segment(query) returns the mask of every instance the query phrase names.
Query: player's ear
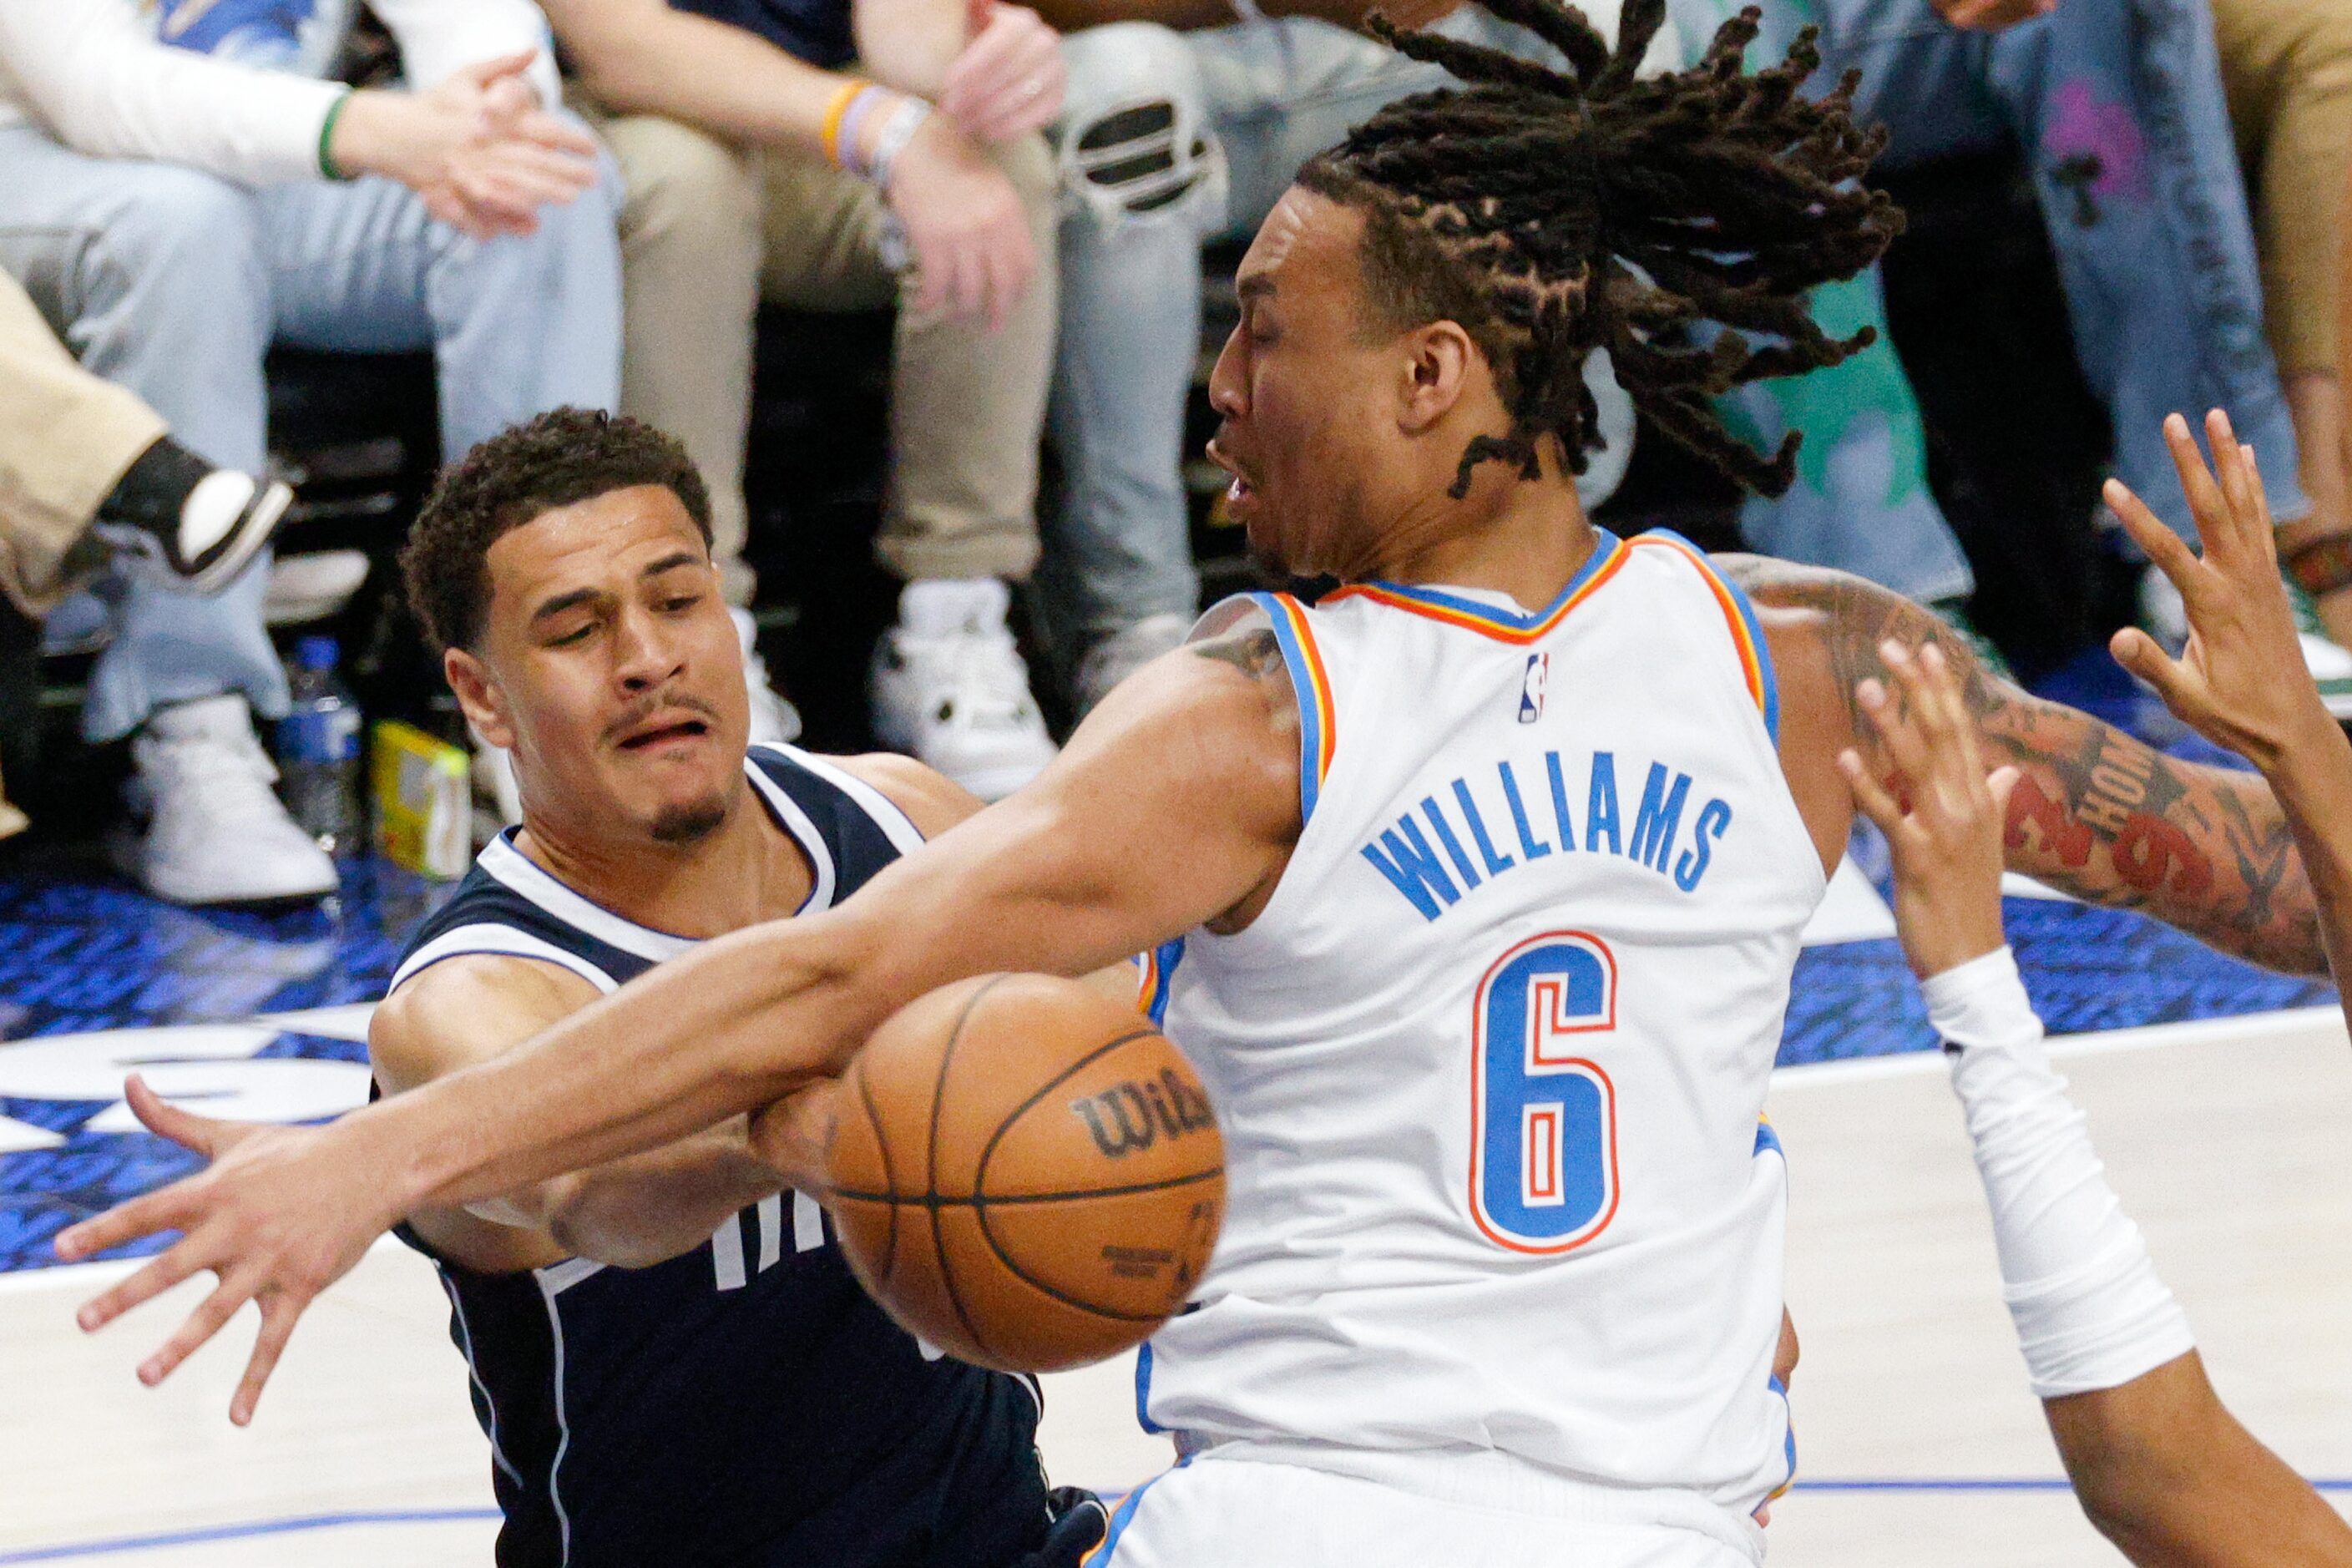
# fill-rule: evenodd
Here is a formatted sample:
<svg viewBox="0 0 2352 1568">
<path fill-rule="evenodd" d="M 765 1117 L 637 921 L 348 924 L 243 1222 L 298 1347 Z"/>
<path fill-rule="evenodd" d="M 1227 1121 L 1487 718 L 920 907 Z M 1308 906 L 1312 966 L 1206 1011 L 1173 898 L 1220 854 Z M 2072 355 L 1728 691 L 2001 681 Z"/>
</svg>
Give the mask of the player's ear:
<svg viewBox="0 0 2352 1568">
<path fill-rule="evenodd" d="M 469 723 L 486 743 L 511 750 L 516 741 L 504 693 L 478 657 L 458 647 L 444 650 L 444 675 Z"/>
<path fill-rule="evenodd" d="M 1416 329 L 1402 339 L 1406 357 L 1399 371 L 1399 426 L 1406 435 L 1423 435 L 1439 424 L 1459 403 L 1484 358 L 1467 332 L 1455 321 L 1441 320 Z"/>
</svg>

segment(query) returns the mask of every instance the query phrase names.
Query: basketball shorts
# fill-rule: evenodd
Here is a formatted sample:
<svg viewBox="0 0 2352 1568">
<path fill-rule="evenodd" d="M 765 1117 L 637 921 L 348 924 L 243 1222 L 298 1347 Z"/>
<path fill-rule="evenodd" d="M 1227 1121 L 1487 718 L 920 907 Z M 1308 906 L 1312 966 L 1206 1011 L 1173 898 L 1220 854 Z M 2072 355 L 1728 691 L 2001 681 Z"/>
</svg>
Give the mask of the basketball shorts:
<svg viewBox="0 0 2352 1568">
<path fill-rule="evenodd" d="M 1205 1454 L 1154 1479 L 1119 1502 L 1103 1545 L 1087 1559 L 1086 1568 L 1430 1568 L 1433 1564 L 1477 1564 L 1479 1568 L 1751 1568 L 1763 1560 L 1759 1531 L 1750 1551 L 1706 1531 L 1671 1525 L 1583 1522 L 1434 1499 L 1370 1480 L 1294 1465 Z"/>
</svg>

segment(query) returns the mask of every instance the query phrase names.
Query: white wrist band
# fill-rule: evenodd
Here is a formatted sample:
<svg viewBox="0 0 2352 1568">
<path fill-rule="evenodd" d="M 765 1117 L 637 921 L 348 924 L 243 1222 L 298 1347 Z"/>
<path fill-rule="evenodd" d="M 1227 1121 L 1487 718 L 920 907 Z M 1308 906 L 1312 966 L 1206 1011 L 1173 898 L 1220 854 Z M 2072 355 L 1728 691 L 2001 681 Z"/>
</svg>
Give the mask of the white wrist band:
<svg viewBox="0 0 2352 1568">
<path fill-rule="evenodd" d="M 887 192 L 896 163 L 925 121 L 934 112 L 931 105 L 919 98 L 904 97 L 877 131 L 873 153 L 863 171 L 866 178 L 879 189 Z"/>
</svg>

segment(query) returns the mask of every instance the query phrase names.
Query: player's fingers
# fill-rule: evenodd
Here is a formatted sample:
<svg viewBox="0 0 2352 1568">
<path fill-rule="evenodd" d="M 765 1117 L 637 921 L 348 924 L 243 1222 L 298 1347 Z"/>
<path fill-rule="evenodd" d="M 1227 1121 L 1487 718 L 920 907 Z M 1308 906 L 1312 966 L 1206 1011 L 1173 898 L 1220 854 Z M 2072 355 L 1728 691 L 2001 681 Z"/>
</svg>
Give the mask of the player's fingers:
<svg viewBox="0 0 2352 1568">
<path fill-rule="evenodd" d="M 461 68 L 457 74 L 484 88 L 502 78 L 517 76 L 528 68 L 537 56 L 536 49 L 528 49 L 479 61 Z"/>
<path fill-rule="evenodd" d="M 252 1288 L 238 1274 L 225 1277 L 161 1347 L 140 1363 L 136 1373 L 142 1384 L 152 1387 L 164 1380 L 194 1352 L 212 1338 L 252 1296 Z"/>
<path fill-rule="evenodd" d="M 2168 416 L 2163 426 L 2164 437 L 2202 538 L 2216 521 L 2226 527 L 2226 506 L 2186 418 L 2178 412 Z"/>
<path fill-rule="evenodd" d="M 2257 511 L 2263 524 L 2261 550 L 2263 559 L 2274 569 L 2277 563 L 2277 551 L 2275 525 L 2268 502 L 2261 474 L 2258 454 L 2251 446 L 2242 447 Z"/>
<path fill-rule="evenodd" d="M 1930 640 L 1915 656 L 1922 675 L 1920 695 L 1926 721 L 1923 725 L 1940 782 L 1961 802 L 1972 799 L 1982 773 L 1974 743 L 1973 727 L 1964 712 L 1951 665 L 1939 644 Z"/>
<path fill-rule="evenodd" d="M 2193 604 L 2207 589 L 2202 566 L 2192 549 L 2122 481 L 2111 478 L 2103 485 L 2103 500 L 2130 537 L 2183 595 L 2184 600 Z"/>
<path fill-rule="evenodd" d="M 2014 764 L 2004 764 L 1986 776 L 1985 783 L 1994 806 L 1996 819 L 2005 821 L 2009 800 L 2015 786 L 2022 775 L 2022 770 Z"/>
<path fill-rule="evenodd" d="M 2218 532 L 2226 542 L 2227 554 L 2234 564 L 2255 555 L 2253 537 L 2255 504 L 2244 464 L 2244 447 L 2238 442 L 2225 411 L 2216 408 L 2207 414 L 2207 433 L 2216 480 L 2224 501 L 2227 516 Z M 2210 557 L 2215 542 L 2210 538 L 2206 543 Z"/>
<path fill-rule="evenodd" d="M 280 1293 L 262 1299 L 260 1329 L 251 1355 L 232 1398 L 230 1415 L 233 1424 L 241 1426 L 251 1423 L 259 1398 L 308 1303 Z"/>
<path fill-rule="evenodd" d="M 134 1073 L 127 1078 L 124 1087 L 125 1100 L 140 1122 L 153 1132 L 183 1147 L 211 1158 L 215 1153 L 221 1124 L 170 1105 L 148 1085 L 142 1075 Z"/>
<path fill-rule="evenodd" d="M 179 1226 L 188 1194 L 184 1189 L 203 1178 L 196 1176 L 141 1196 L 59 1232 L 52 1243 L 56 1254 L 62 1261 L 74 1262 L 158 1232 Z"/>
<path fill-rule="evenodd" d="M 1876 702 L 1858 689 L 1857 692 L 1892 761 L 1906 777 L 1916 783 L 1933 777 L 1933 763 L 1920 724 L 1920 674 L 1911 651 L 1891 637 L 1881 642 L 1878 651 L 1898 689 L 1895 694 L 1879 688 Z"/>
<path fill-rule="evenodd" d="M 184 1239 L 109 1289 L 85 1302 L 77 1311 L 76 1324 L 86 1332 L 97 1331 L 118 1317 L 186 1279 L 207 1266 L 194 1243 Z"/>
<path fill-rule="evenodd" d="M 2117 631 L 2109 642 L 2110 654 L 2122 668 L 2154 689 L 2171 711 L 2185 719 L 2204 710 L 2204 698 L 2200 684 L 2183 663 L 2170 658 L 2144 631 L 2127 627 Z"/>
<path fill-rule="evenodd" d="M 1852 792 L 1858 808 L 1891 839 L 1903 825 L 1904 813 L 1894 798 L 1868 772 L 1858 752 L 1850 747 L 1838 754 L 1837 764 Z"/>
</svg>

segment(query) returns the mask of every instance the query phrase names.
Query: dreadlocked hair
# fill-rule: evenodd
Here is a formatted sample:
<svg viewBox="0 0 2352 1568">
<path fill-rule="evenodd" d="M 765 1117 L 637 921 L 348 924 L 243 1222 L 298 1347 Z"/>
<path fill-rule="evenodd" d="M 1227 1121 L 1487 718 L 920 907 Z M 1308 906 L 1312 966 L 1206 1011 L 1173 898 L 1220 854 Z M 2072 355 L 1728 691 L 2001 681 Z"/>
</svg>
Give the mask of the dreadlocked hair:
<svg viewBox="0 0 2352 1568">
<path fill-rule="evenodd" d="M 1832 340 L 1811 319 L 1806 291 L 1866 268 L 1902 228 L 1902 214 L 1885 195 L 1856 183 L 1885 142 L 1884 128 L 1858 129 L 1849 113 L 1856 73 L 1818 100 L 1798 95 L 1819 63 L 1815 27 L 1806 27 L 1781 63 L 1749 76 L 1740 59 L 1759 28 L 1755 6 L 1725 22 L 1697 67 L 1643 80 L 1634 71 L 1666 16 L 1666 0 L 1625 0 L 1614 50 L 1580 11 L 1557 0 L 1480 0 L 1490 12 L 1557 47 L 1568 71 L 1433 34 L 1401 32 L 1375 13 L 1367 29 L 1405 56 L 1441 66 L 1468 85 L 1414 95 L 1387 107 L 1300 171 L 1300 186 L 1366 215 L 1361 257 L 1368 292 L 1401 329 L 1444 319 L 1459 322 L 1486 354 L 1514 426 L 1507 437 L 1477 437 L 1465 450 L 1450 494 L 1462 498 L 1479 462 L 1502 459 L 1536 479 L 1542 438 L 1556 437 L 1573 473 L 1601 443 L 1581 366 L 1591 349 L 1608 349 L 1618 381 L 1658 427 L 1743 488 L 1777 497 L 1791 483 L 1800 436 L 1791 431 L 1769 458 L 1730 435 L 1711 400 L 1745 383 L 1834 365 L 1875 341 L 1872 328 Z M 1704 320 L 1724 329 L 1702 344 L 1687 330 Z"/>
</svg>

